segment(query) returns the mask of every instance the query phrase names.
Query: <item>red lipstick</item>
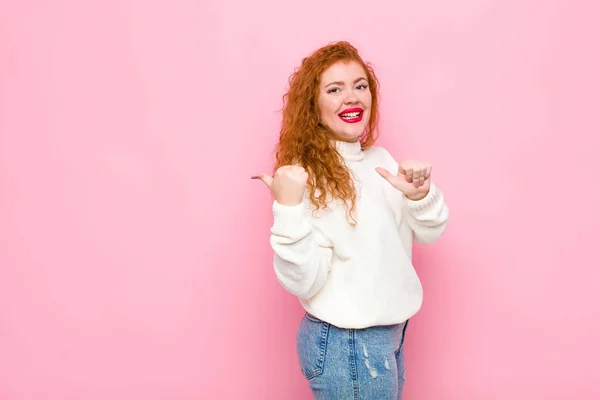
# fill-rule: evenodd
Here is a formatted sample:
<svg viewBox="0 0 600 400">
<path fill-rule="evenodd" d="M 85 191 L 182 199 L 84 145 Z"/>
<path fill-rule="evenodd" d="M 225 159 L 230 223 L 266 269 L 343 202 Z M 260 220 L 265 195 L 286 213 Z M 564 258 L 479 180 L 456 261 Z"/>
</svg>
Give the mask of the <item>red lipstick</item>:
<svg viewBox="0 0 600 400">
<path fill-rule="evenodd" d="M 344 110 L 340 113 L 338 115 L 344 122 L 349 123 L 356 123 L 361 121 L 362 119 L 363 113 L 363 109 L 361 108 L 350 108 Z"/>
</svg>

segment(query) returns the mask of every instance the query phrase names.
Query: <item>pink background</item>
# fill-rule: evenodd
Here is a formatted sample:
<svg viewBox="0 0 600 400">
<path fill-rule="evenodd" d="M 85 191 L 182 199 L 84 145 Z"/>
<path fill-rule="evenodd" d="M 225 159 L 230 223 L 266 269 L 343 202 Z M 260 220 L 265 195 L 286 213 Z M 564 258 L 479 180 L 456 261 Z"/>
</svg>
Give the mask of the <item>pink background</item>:
<svg viewBox="0 0 600 400">
<path fill-rule="evenodd" d="M 47 2 L 25 0 L 0 3 L 0 400 L 310 399 L 310 394 L 295 361 L 295 333 L 302 311 L 297 301 L 276 283 L 269 244 L 270 197 L 263 185 L 248 178 L 254 172 L 271 169 L 271 150 L 277 138 L 282 97 L 290 73 L 309 52 L 333 40 L 350 39 L 375 66 L 382 85 L 382 143 L 399 159 L 418 158 L 432 162 L 435 182 L 443 189 L 452 213 L 447 234 L 436 245 L 416 250 L 415 262 L 425 287 L 425 303 L 408 331 L 406 400 L 599 399 L 600 333 L 598 227 L 600 221 L 599 96 L 598 6 L 591 1 L 526 0 L 392 1 L 301 2 L 263 1 L 75 1 Z"/>
</svg>

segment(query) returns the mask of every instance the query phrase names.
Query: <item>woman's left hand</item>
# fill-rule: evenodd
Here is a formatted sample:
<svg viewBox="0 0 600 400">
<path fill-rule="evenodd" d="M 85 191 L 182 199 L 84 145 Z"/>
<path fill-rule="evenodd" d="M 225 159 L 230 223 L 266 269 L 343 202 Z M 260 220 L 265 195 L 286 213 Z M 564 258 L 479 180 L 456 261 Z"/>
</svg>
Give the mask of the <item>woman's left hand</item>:
<svg viewBox="0 0 600 400">
<path fill-rule="evenodd" d="M 376 171 L 394 187 L 400 191 L 408 198 L 415 201 L 422 199 L 427 195 L 430 189 L 431 165 L 425 162 L 412 160 L 400 163 L 396 176 L 385 169 L 376 167 Z"/>
</svg>

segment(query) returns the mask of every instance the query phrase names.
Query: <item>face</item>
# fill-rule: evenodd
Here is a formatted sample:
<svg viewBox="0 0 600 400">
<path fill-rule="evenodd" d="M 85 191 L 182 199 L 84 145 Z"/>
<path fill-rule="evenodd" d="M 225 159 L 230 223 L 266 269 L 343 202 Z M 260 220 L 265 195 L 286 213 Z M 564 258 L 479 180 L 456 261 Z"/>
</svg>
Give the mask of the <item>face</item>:
<svg viewBox="0 0 600 400">
<path fill-rule="evenodd" d="M 372 99 L 366 72 L 361 65 L 353 61 L 335 63 L 322 73 L 320 80 L 318 104 L 321 122 L 331 129 L 338 140 L 353 142 L 358 140 L 365 130 L 369 121 Z"/>
</svg>

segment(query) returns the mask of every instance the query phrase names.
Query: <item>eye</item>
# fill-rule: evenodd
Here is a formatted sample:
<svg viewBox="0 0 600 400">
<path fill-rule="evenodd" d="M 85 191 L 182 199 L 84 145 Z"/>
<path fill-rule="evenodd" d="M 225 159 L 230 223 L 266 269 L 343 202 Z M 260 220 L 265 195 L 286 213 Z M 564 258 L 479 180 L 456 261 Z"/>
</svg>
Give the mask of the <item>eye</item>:
<svg viewBox="0 0 600 400">
<path fill-rule="evenodd" d="M 366 83 L 362 83 L 358 85 L 357 84 L 357 89 L 362 90 L 364 90 L 368 88 L 368 85 Z"/>
<path fill-rule="evenodd" d="M 337 88 L 333 87 L 335 88 L 331 88 L 327 90 L 327 93 L 333 93 L 341 90 L 339 89 L 341 88 Z"/>
</svg>

